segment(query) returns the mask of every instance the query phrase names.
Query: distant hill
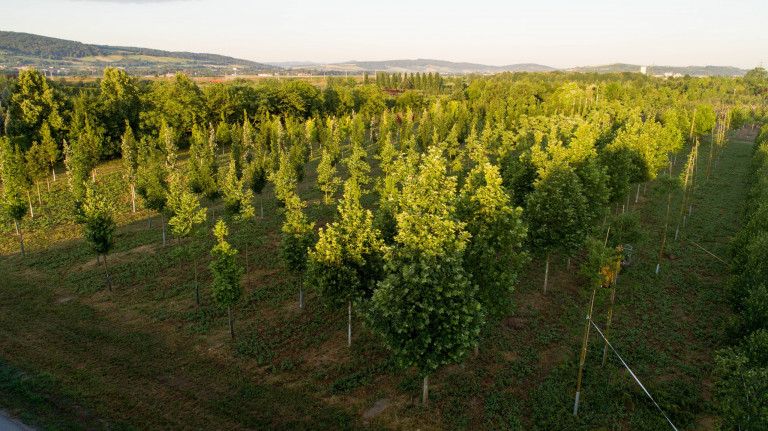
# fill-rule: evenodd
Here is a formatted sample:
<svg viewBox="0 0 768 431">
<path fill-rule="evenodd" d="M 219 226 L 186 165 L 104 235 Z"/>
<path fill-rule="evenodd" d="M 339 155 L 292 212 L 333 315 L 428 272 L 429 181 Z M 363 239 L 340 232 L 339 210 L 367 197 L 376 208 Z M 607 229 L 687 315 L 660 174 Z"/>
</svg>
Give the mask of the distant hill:
<svg viewBox="0 0 768 431">
<path fill-rule="evenodd" d="M 503 66 L 495 66 L 471 63 L 428 59 L 418 59 L 412 60 L 404 59 L 402 60 L 372 61 L 352 61 L 340 63 L 326 64 L 295 65 L 290 68 L 310 69 L 327 71 L 370 72 L 387 72 L 414 73 L 419 72 L 423 73 L 436 72 L 443 74 L 493 73 L 526 71 L 531 72 L 540 72 L 553 71 L 557 69 L 548 66 L 528 63 Z"/>
<path fill-rule="evenodd" d="M 17 67 L 30 66 L 57 71 L 64 69 L 71 75 L 79 72 L 99 70 L 109 66 L 124 68 L 133 72 L 155 73 L 180 70 L 219 73 L 224 69 L 238 68 L 238 72 L 246 73 L 250 71 L 275 70 L 277 67 L 242 59 L 213 54 L 167 51 L 145 48 L 96 45 L 25 33 L 0 31 L 0 65 L 7 69 Z"/>
<path fill-rule="evenodd" d="M 743 76 L 749 71 L 744 69 L 728 66 L 690 66 L 682 67 L 670 66 L 646 65 L 647 74 L 660 75 L 667 73 L 695 76 Z M 641 65 L 618 63 L 603 65 L 577 67 L 564 70 L 568 72 L 595 73 L 640 72 Z"/>
</svg>

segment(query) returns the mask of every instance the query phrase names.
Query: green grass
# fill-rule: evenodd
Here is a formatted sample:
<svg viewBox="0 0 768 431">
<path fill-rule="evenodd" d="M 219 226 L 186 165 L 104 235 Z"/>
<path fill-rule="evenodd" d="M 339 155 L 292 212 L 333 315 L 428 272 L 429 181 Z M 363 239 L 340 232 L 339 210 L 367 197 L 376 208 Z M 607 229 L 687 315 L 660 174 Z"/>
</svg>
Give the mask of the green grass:
<svg viewBox="0 0 768 431">
<path fill-rule="evenodd" d="M 587 300 L 582 278 L 576 275 L 577 256 L 572 272 L 565 271 L 565 257 L 553 258 L 550 291 L 540 294 L 544 263 L 535 260 L 513 295 L 516 305 L 514 314 L 486 326 L 478 357 L 443 369 L 430 378 L 432 403 L 425 407 L 418 401 L 422 382 L 413 370 L 398 370 L 378 339 L 362 327 L 359 317 L 353 316 L 353 347 L 346 348 L 346 309 L 329 308 L 307 286 L 304 311 L 299 311 L 296 281 L 285 272 L 276 254 L 282 220 L 269 186 L 264 194 L 265 219 L 232 229 L 232 244 L 242 252 L 247 240 L 249 253 L 245 295 L 234 308 L 236 340 L 229 340 L 226 312 L 214 306 L 209 293 L 210 232 L 194 242 L 200 271 L 201 307 L 195 307 L 191 263 L 184 252 L 192 243 L 171 241 L 162 248 L 158 216 L 147 229 L 146 212 L 132 213 L 118 163 L 112 161 L 98 169 L 120 199 L 116 248 L 110 257 L 115 293 L 107 293 L 102 269 L 66 214 L 65 180 L 52 185 L 56 193 L 46 194 L 37 219 L 25 223 L 28 258 L 17 255 L 18 241 L 11 223 L 0 224 L 0 278 L 0 405 L 29 422 L 48 429 L 338 429 L 362 427 L 362 414 L 383 397 L 391 403 L 380 415 L 366 420 L 373 427 L 412 429 L 481 429 L 658 430 L 668 425 L 613 357 L 601 368 L 602 345 L 593 330 L 584 375 L 579 417 L 572 416 L 579 352 Z M 722 346 L 722 327 L 729 314 L 721 292 L 728 268 L 687 241 L 669 239 L 659 277 L 654 274 L 667 198 L 654 195 L 652 183 L 641 204 L 631 207 L 641 213 L 646 239 L 635 246 L 634 263 L 620 275 L 611 341 L 680 429 L 712 429 L 716 414 L 711 399 L 714 350 Z M 708 184 L 699 184 L 692 214 L 681 234 L 724 259 L 729 241 L 738 227 L 743 189 L 742 179 L 752 148 L 746 139 L 730 143 Z M 299 185 L 309 218 L 323 224 L 333 219 L 335 206 L 323 206 L 321 192 Z M 605 328 L 606 299 L 598 300 L 594 320 Z M 318 161 L 313 159 L 307 171 L 314 172 Z M 220 215 L 220 201 L 212 204 Z"/>
</svg>

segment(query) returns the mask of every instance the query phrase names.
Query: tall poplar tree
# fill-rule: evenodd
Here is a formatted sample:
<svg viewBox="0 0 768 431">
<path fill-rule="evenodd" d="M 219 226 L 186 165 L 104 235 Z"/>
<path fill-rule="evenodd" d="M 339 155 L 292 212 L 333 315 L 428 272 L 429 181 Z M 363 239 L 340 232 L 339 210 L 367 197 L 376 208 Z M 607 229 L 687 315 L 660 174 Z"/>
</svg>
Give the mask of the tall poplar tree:
<svg viewBox="0 0 768 431">
<path fill-rule="evenodd" d="M 282 240 L 279 251 L 280 256 L 290 273 L 298 276 L 298 284 L 300 296 L 300 308 L 303 308 L 303 276 L 307 267 L 308 251 L 315 241 L 314 222 L 308 222 L 302 210 L 304 204 L 292 190 L 286 197 L 285 207 L 286 213 L 286 220 L 282 228 Z"/>
<path fill-rule="evenodd" d="M 220 219 L 217 223 L 214 229 L 214 234 L 217 238 L 217 243 L 210 253 L 215 256 L 215 260 L 211 262 L 209 267 L 214 277 L 214 280 L 211 286 L 211 292 L 213 300 L 220 307 L 227 306 L 230 334 L 232 339 L 234 339 L 234 332 L 231 307 L 237 302 L 242 295 L 243 290 L 241 279 L 245 270 L 237 262 L 237 250 L 232 247 L 225 239 L 229 232 L 224 221 Z"/>
</svg>

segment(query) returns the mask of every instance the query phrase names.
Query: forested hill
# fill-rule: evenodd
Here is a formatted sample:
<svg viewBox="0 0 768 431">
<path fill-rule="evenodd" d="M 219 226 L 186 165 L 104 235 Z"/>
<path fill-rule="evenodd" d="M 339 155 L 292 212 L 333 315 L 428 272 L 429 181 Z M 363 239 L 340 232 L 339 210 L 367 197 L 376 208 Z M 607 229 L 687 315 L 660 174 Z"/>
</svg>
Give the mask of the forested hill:
<svg viewBox="0 0 768 431">
<path fill-rule="evenodd" d="M 315 64 L 293 68 L 309 68 L 332 71 L 370 71 L 398 72 L 417 73 L 438 72 L 442 74 L 492 73 L 525 71 L 526 72 L 544 72 L 557 70 L 552 67 L 544 65 L 530 63 L 496 66 L 464 62 L 454 62 L 442 60 L 426 59 L 403 59 L 399 60 L 373 61 L 353 61 L 330 64 Z"/>
<path fill-rule="evenodd" d="M 675 74 L 697 76 L 744 76 L 747 72 L 747 70 L 731 66 L 683 66 L 685 67 L 672 66 L 646 65 L 646 70 L 648 74 L 653 75 Z M 617 63 L 612 64 L 589 66 L 583 66 L 566 69 L 567 72 L 586 73 L 607 73 L 630 72 L 636 72 L 640 71 L 641 65 Z"/>
<path fill-rule="evenodd" d="M 184 52 L 176 52 L 145 48 L 86 44 L 79 42 L 25 33 L 0 31 L 0 65 L 10 68 L 24 66 L 38 66 L 74 69 L 102 69 L 108 66 L 125 68 L 138 71 L 155 72 L 167 69 L 171 71 L 187 69 L 215 69 L 237 67 L 247 70 L 273 70 L 277 67 L 242 59 L 213 54 Z"/>
</svg>

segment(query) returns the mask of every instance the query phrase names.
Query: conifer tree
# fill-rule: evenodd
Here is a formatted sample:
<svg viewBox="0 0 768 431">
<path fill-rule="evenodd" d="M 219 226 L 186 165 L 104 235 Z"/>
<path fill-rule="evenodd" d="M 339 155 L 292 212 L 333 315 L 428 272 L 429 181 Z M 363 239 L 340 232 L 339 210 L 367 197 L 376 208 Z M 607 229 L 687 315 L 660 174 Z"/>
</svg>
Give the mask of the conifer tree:
<svg viewBox="0 0 768 431">
<path fill-rule="evenodd" d="M 377 282 L 382 278 L 383 262 L 383 243 L 377 230 L 373 228 L 373 214 L 363 208 L 359 201 L 361 190 L 353 177 L 346 182 L 344 189 L 344 198 L 340 201 L 336 221 L 325 230 L 320 229 L 318 242 L 309 254 L 308 280 L 325 297 L 331 302 L 338 304 L 346 303 L 348 307 L 348 345 L 351 346 L 351 316 L 353 303 L 367 301 L 372 294 Z"/>
<path fill-rule="evenodd" d="M 243 289 L 241 281 L 244 271 L 242 267 L 237 263 L 237 250 L 232 247 L 225 239 L 228 234 L 228 230 L 224 221 L 220 219 L 217 223 L 214 229 L 214 234 L 217 238 L 217 243 L 214 247 L 211 252 L 216 259 L 212 261 L 209 267 L 214 277 L 214 279 L 211 289 L 212 298 L 219 307 L 227 306 L 230 334 L 232 339 L 234 339 L 234 333 L 231 308 L 239 299 L 242 295 Z"/>
<path fill-rule="evenodd" d="M 399 364 L 405 367 L 416 366 L 424 380 L 423 401 L 428 400 L 428 377 L 442 365 L 459 362 L 467 351 L 477 342 L 484 320 L 482 306 L 476 297 L 477 293 L 462 265 L 462 258 L 470 236 L 464 229 L 464 224 L 458 221 L 454 205 L 456 182 L 455 178 L 446 176 L 446 162 L 434 148 L 424 160 L 416 176 L 404 184 L 400 201 L 401 211 L 397 216 L 398 231 L 395 244 L 385 264 L 387 274 L 373 294 L 368 319 L 370 327 L 381 336 L 386 347 L 392 351 Z"/>
</svg>

